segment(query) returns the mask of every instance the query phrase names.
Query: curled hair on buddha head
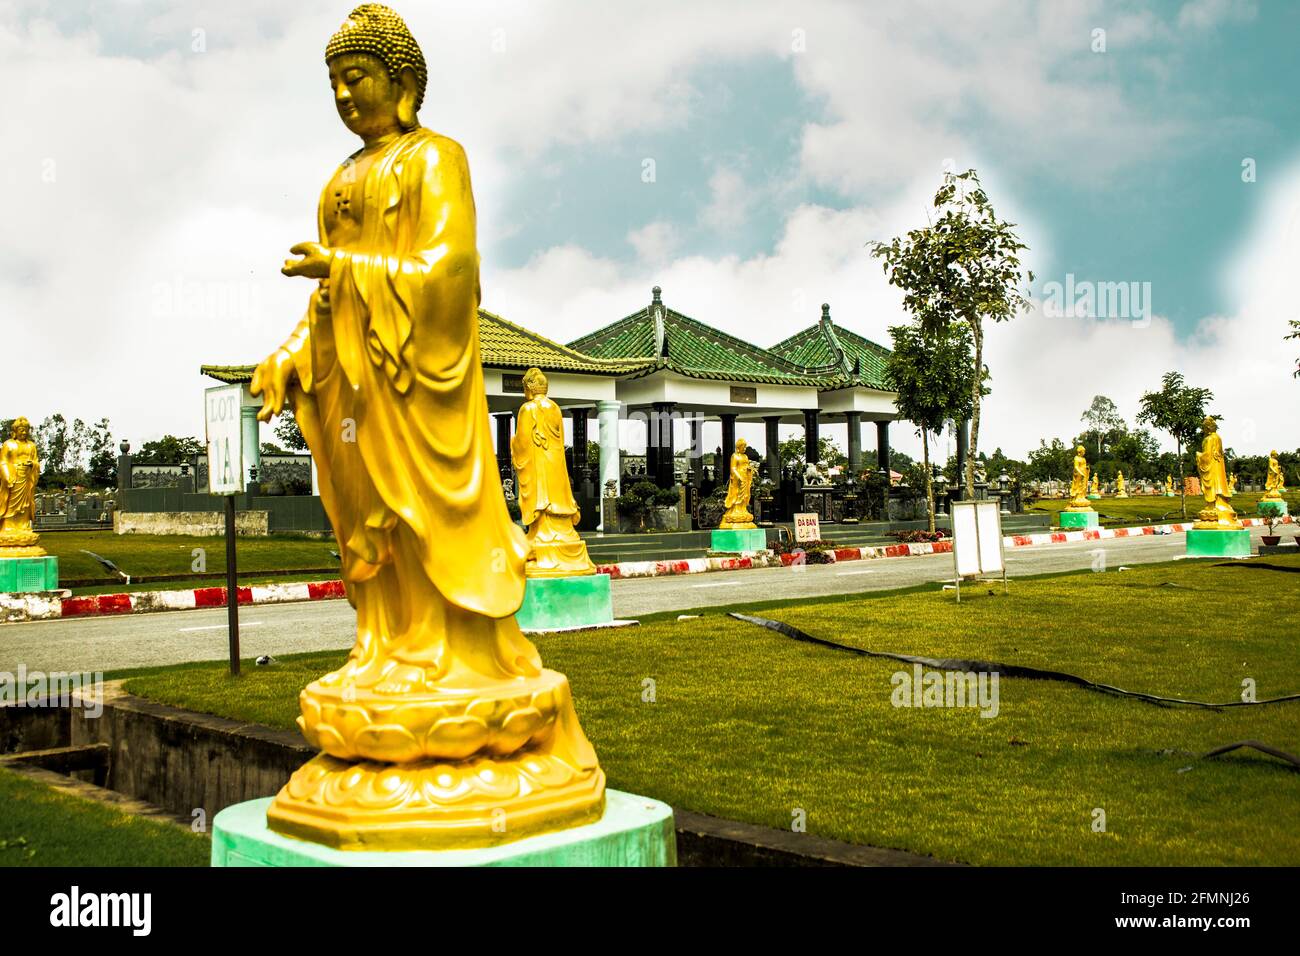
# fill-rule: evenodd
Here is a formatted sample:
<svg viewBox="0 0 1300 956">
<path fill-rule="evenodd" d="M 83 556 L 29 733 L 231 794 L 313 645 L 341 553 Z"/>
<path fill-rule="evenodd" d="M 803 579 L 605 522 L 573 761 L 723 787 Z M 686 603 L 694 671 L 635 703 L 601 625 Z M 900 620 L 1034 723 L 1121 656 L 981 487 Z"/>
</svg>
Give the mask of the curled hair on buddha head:
<svg viewBox="0 0 1300 956">
<path fill-rule="evenodd" d="M 544 373 L 538 368 L 534 367 L 529 369 L 522 377 L 522 383 L 525 389 L 533 394 L 542 395 L 547 394 L 548 388 L 548 381 Z"/>
<path fill-rule="evenodd" d="M 19 416 L 10 423 L 8 438 L 16 438 L 20 430 L 24 430 L 30 439 L 31 429 L 30 421 L 24 416 Z"/>
<path fill-rule="evenodd" d="M 403 69 L 410 68 L 415 75 L 416 87 L 414 103 L 407 109 L 398 108 L 403 128 L 411 129 L 418 125 L 414 115 L 422 104 L 427 83 L 427 66 L 421 50 L 401 16 L 389 7 L 375 3 L 365 3 L 356 7 L 329 41 L 325 53 L 326 62 L 345 54 L 369 54 L 383 61 L 391 80 L 398 83 Z"/>
</svg>

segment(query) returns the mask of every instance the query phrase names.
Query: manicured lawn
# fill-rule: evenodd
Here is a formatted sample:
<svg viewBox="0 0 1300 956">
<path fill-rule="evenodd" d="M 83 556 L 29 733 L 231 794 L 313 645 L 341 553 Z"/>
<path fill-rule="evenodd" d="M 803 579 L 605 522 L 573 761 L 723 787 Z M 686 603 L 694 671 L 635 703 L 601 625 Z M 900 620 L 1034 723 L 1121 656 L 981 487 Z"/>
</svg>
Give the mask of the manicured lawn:
<svg viewBox="0 0 1300 956">
<path fill-rule="evenodd" d="M 542 636 L 537 642 L 548 665 L 569 674 L 580 715 L 614 787 L 663 799 L 674 806 L 784 828 L 803 810 L 810 833 L 982 864 L 1300 864 L 1300 775 L 1271 758 L 1244 752 L 1203 762 L 1194 756 L 1228 742 L 1253 738 L 1294 753 L 1300 750 L 1300 702 L 1212 711 L 1158 706 L 1046 681 L 1004 678 L 997 717 L 981 718 L 975 709 L 910 709 L 891 706 L 892 674 L 910 667 L 790 640 L 770 631 L 712 613 L 690 621 L 659 620 L 632 629 Z M 961 656 L 1052 667 L 1138 691 L 1217 702 L 1239 699 L 1243 678 L 1255 679 L 1260 699 L 1300 692 L 1293 622 L 1300 618 L 1300 558 L 1241 562 L 1179 562 L 1136 569 L 1012 581 L 1009 597 L 966 587 L 961 607 L 938 589 L 803 602 L 764 612 L 821 637 L 878 649 L 940 657 Z M 232 681 L 217 662 L 143 672 L 127 684 L 131 692 L 209 712 L 290 729 L 297 714 L 296 693 L 307 681 L 338 665 L 341 654 L 321 653 L 286 659 Z M 1092 831 L 1096 808 L 1106 811 L 1106 833 Z M 647 678 L 653 681 L 655 702 L 643 701 Z"/>
<path fill-rule="evenodd" d="M 85 551 L 93 552 L 110 560 L 125 573 L 133 576 L 170 575 L 187 575 L 195 571 L 196 549 L 203 549 L 207 572 L 223 572 L 225 567 L 225 538 L 146 535 L 118 535 L 110 531 L 42 532 L 41 545 L 47 552 L 58 557 L 60 580 L 103 579 L 103 586 L 73 589 L 75 594 L 83 594 L 124 589 L 122 582 Z M 237 538 L 237 566 L 240 571 L 273 571 L 315 568 L 337 568 L 339 562 L 329 551 L 338 549 L 332 539 L 317 539 L 292 535 Z M 218 584 L 222 582 L 210 580 L 159 582 L 148 586 L 155 589 Z M 287 576 L 277 575 L 274 580 L 288 580 Z"/>
<path fill-rule="evenodd" d="M 0 767 L 0 866 L 54 866 L 77 867 L 114 866 L 207 866 L 210 855 L 210 842 L 203 836 L 188 832 L 183 828 L 126 814 L 112 807 L 61 793 Z"/>
<path fill-rule="evenodd" d="M 1152 522 L 1182 522 L 1181 497 L 1137 496 L 1124 499 L 1105 497 L 1089 503 L 1099 513 L 1101 525 L 1110 527 L 1145 524 Z M 1232 500 L 1233 506 L 1240 517 L 1257 517 L 1256 507 L 1262 495 L 1262 491 L 1235 494 Z M 1026 509 L 1029 513 L 1051 513 L 1054 527 L 1060 522 L 1055 516 L 1069 504 L 1068 499 L 1043 499 Z M 1197 513 L 1205 504 L 1200 496 L 1187 496 L 1187 520 L 1194 521 Z M 1284 494 L 1292 514 L 1300 513 L 1300 493 L 1289 491 Z"/>
</svg>

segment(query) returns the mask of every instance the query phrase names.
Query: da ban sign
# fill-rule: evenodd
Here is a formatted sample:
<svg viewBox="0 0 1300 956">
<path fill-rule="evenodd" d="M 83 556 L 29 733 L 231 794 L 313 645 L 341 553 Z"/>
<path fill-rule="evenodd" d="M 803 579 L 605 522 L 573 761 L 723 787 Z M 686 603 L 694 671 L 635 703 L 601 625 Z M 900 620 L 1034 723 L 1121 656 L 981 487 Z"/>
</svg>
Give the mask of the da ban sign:
<svg viewBox="0 0 1300 956">
<path fill-rule="evenodd" d="M 796 542 L 812 542 L 820 539 L 819 518 L 818 513 L 797 513 L 794 516 L 795 536 Z"/>
<path fill-rule="evenodd" d="M 243 462 L 241 412 L 241 385 L 211 387 L 205 390 L 205 429 L 208 459 L 209 493 L 215 495 L 233 495 L 243 492 Z"/>
</svg>

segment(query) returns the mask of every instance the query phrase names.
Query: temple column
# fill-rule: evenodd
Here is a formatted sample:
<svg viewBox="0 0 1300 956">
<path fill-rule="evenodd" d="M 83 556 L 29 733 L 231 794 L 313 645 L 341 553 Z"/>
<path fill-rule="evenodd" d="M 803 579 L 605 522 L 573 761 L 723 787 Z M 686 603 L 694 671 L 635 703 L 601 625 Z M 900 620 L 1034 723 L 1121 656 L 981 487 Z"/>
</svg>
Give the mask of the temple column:
<svg viewBox="0 0 1300 956">
<path fill-rule="evenodd" d="M 698 417 L 693 417 L 689 420 L 690 434 L 690 482 L 695 488 L 699 489 L 702 479 L 702 453 L 701 442 L 702 420 Z"/>
<path fill-rule="evenodd" d="M 862 467 L 861 412 L 846 412 L 847 434 L 848 464 L 850 474 L 856 478 Z"/>
<path fill-rule="evenodd" d="M 499 413 L 494 416 L 496 431 L 496 454 L 499 475 L 509 475 L 512 466 L 510 446 L 512 429 L 513 413 Z"/>
<path fill-rule="evenodd" d="M 258 481 L 264 480 L 260 472 L 260 434 L 257 416 L 260 406 L 260 400 L 255 404 L 242 404 L 241 409 L 241 424 L 243 452 L 243 487 L 254 481 L 254 474 Z"/>
<path fill-rule="evenodd" d="M 597 402 L 597 418 L 598 422 L 600 486 L 598 496 L 603 499 L 607 482 L 613 480 L 616 493 L 620 491 L 619 413 L 621 404 L 617 401 L 602 401 Z M 602 518 L 599 530 L 604 531 L 603 506 L 602 500 Z"/>
<path fill-rule="evenodd" d="M 652 431 L 656 431 L 658 436 L 658 447 L 657 468 L 652 477 L 658 487 L 666 489 L 675 486 L 674 430 L 675 402 L 658 402 L 654 405 L 653 426 Z"/>
<path fill-rule="evenodd" d="M 887 477 L 890 470 L 889 420 L 881 420 L 876 422 L 877 434 L 877 448 L 878 468 L 885 472 Z"/>
<path fill-rule="evenodd" d="M 805 425 L 805 463 L 820 463 L 818 409 L 808 409 L 804 411 Z"/>
<path fill-rule="evenodd" d="M 573 442 L 571 483 L 580 486 L 586 480 L 588 460 L 588 411 L 586 407 L 571 409 L 571 417 Z"/>
<path fill-rule="evenodd" d="M 646 419 L 645 457 L 646 461 L 646 476 L 645 480 L 654 481 L 658 473 L 658 442 L 657 419 L 654 409 L 650 409 L 644 412 Z"/>
<path fill-rule="evenodd" d="M 715 462 L 715 481 L 724 483 L 728 480 L 730 456 L 734 453 L 736 439 L 735 430 L 737 415 L 733 413 L 725 413 L 720 415 L 722 431 L 721 452 L 721 459 Z"/>
<path fill-rule="evenodd" d="M 780 416 L 766 416 L 763 420 L 765 424 L 765 450 L 769 479 L 779 484 L 781 477 L 781 470 L 779 446 L 779 428 Z"/>
</svg>

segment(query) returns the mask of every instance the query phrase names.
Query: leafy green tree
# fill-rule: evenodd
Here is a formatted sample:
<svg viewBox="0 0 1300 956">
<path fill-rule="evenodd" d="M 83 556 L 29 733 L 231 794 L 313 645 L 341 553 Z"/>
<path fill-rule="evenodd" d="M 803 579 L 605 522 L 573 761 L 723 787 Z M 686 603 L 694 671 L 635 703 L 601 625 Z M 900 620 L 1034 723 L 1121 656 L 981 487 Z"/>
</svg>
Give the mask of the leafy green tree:
<svg viewBox="0 0 1300 956">
<path fill-rule="evenodd" d="M 971 392 L 971 434 L 965 480 L 968 487 L 973 487 L 985 374 L 983 358 L 985 320 L 1004 322 L 1029 306 L 1028 288 L 1034 273 L 1022 269 L 1020 253 L 1027 248 L 1014 233 L 1014 224 L 998 219 L 974 169 L 959 174 L 947 173 L 932 202 L 938 216 L 933 223 L 887 243 L 872 242 L 872 255 L 883 260 L 882 265 L 890 283 L 904 291 L 904 306 L 929 334 L 965 322 L 973 338 L 973 375 L 968 379 Z"/>
<path fill-rule="evenodd" d="M 205 451 L 204 445 L 199 439 L 191 437 L 179 437 L 168 434 L 156 440 L 145 442 L 138 453 L 133 456 L 135 464 L 173 464 L 189 460 Z"/>
<path fill-rule="evenodd" d="M 923 456 L 921 469 L 929 513 L 929 531 L 935 531 L 933 476 L 930 460 L 930 434 L 941 431 L 948 419 L 963 420 L 970 414 L 972 395 L 971 380 L 975 374 L 971 354 L 972 334 L 965 322 L 957 322 L 944 326 L 939 326 L 928 332 L 918 323 L 889 327 L 893 348 L 887 361 L 884 377 L 889 388 L 897 393 L 896 406 L 901 417 L 913 423 L 922 439 Z"/>
<path fill-rule="evenodd" d="M 1082 421 L 1090 427 L 1085 435 L 1090 444 L 1095 442 L 1097 459 L 1101 458 L 1104 441 L 1111 440 L 1127 431 L 1125 423 L 1118 413 L 1118 408 L 1110 398 L 1099 395 L 1094 397 L 1090 406 L 1082 415 Z"/>
<path fill-rule="evenodd" d="M 794 463 L 801 472 L 806 465 L 806 442 L 802 436 L 795 436 L 780 442 L 778 448 L 781 463 L 783 470 Z M 819 466 L 824 469 L 847 464 L 847 458 L 832 438 L 819 435 L 818 444 L 820 461 Z"/>
<path fill-rule="evenodd" d="M 1187 386 L 1181 373 L 1171 371 L 1164 374 L 1160 391 L 1145 393 L 1140 400 L 1141 410 L 1137 418 L 1138 422 L 1147 424 L 1174 437 L 1176 444 L 1182 515 L 1185 519 L 1187 515 L 1184 448 L 1193 443 L 1205 415 L 1205 405 L 1214 399 L 1210 389 Z"/>
<path fill-rule="evenodd" d="M 1054 438 L 1050 445 L 1042 438 L 1039 447 L 1029 452 L 1025 472 L 1027 478 L 1040 481 L 1061 480 L 1072 473 L 1074 451 L 1073 447 L 1065 445 L 1060 439 Z"/>
<path fill-rule="evenodd" d="M 293 410 L 286 406 L 278 417 L 274 429 L 274 435 L 285 448 L 300 452 L 309 449 L 294 415 Z"/>
<path fill-rule="evenodd" d="M 110 423 L 107 418 L 101 418 L 91 431 L 90 451 L 88 477 L 89 483 L 98 487 L 113 487 L 116 483 L 116 452 L 113 446 L 113 436 Z"/>
<path fill-rule="evenodd" d="M 1290 319 L 1290 325 L 1293 331 L 1284 337 L 1287 340 L 1300 340 L 1300 319 Z M 1292 375 L 1300 379 L 1300 357 L 1296 362 L 1296 368 Z"/>
</svg>

